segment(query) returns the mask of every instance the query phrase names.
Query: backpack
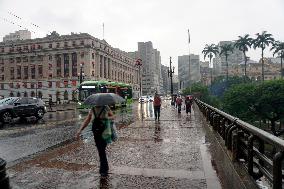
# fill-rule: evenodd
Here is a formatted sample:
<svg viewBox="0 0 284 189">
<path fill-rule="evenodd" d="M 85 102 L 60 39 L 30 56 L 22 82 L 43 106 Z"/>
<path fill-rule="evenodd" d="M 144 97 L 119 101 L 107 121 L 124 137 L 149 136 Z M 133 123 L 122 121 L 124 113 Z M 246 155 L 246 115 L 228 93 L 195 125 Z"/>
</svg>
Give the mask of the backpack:
<svg viewBox="0 0 284 189">
<path fill-rule="evenodd" d="M 105 109 L 105 107 L 103 107 L 99 114 L 97 115 L 99 116 L 96 115 L 95 110 L 93 107 L 93 112 L 95 117 L 92 124 L 92 129 L 93 133 L 97 135 L 101 135 L 103 132 L 105 128 L 104 122 L 103 121 L 100 117 L 102 113 Z"/>
</svg>

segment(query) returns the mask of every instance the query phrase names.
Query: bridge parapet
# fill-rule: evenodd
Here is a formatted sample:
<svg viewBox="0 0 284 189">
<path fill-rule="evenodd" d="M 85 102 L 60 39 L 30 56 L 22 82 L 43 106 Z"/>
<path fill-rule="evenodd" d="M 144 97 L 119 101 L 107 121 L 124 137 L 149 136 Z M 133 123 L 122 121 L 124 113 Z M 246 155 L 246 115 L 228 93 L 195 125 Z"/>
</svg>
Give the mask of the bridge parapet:
<svg viewBox="0 0 284 189">
<path fill-rule="evenodd" d="M 212 127 L 214 131 L 216 131 L 224 141 L 225 145 L 227 149 L 231 155 L 232 160 L 241 164 L 245 167 L 248 173 L 256 180 L 264 176 L 270 182 L 274 189 L 278 189 L 282 188 L 282 178 L 284 178 L 282 172 L 282 163 L 284 156 L 284 140 L 239 119 L 228 114 L 205 103 L 195 98 L 196 103 L 203 114 Z"/>
</svg>

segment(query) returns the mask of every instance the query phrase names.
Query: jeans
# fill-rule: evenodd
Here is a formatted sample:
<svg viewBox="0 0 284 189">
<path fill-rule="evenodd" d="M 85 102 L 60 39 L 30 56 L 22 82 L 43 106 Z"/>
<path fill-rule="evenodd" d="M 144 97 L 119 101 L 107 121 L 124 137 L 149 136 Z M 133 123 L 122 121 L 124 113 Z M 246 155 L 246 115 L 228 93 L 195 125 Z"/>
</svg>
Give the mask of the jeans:
<svg viewBox="0 0 284 189">
<path fill-rule="evenodd" d="M 106 149 L 107 143 L 103 140 L 101 136 L 94 136 L 95 141 L 97 149 L 99 154 L 100 162 L 100 174 L 107 174 L 109 169 L 106 153 Z"/>
<path fill-rule="evenodd" d="M 154 110 L 155 120 L 158 118 L 159 121 L 160 113 L 160 106 L 154 106 Z"/>
</svg>

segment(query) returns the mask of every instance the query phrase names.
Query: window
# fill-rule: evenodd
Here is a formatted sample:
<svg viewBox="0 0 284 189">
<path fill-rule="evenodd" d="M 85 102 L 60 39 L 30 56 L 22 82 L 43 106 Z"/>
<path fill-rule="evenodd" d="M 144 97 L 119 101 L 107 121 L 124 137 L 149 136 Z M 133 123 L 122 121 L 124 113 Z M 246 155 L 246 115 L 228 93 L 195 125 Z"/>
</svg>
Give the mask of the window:
<svg viewBox="0 0 284 189">
<path fill-rule="evenodd" d="M 51 43 L 47 46 L 50 48 L 52 48 L 52 43 Z"/>
<path fill-rule="evenodd" d="M 1 50 L 1 52 L 4 52 L 4 47 L 2 47 Z"/>
<path fill-rule="evenodd" d="M 42 49 L 42 47 L 43 46 L 39 45 L 38 44 L 37 49 Z"/>
<path fill-rule="evenodd" d="M 34 89 L 36 87 L 34 85 L 36 84 L 32 83 L 31 84 L 31 89 Z"/>
<path fill-rule="evenodd" d="M 52 55 L 49 55 L 48 57 L 49 61 L 52 61 Z"/>
<path fill-rule="evenodd" d="M 24 69 L 24 79 L 28 79 L 28 66 L 25 66 Z"/>
<path fill-rule="evenodd" d="M 26 56 L 24 57 L 23 58 L 23 62 L 28 62 L 28 57 Z"/>
<path fill-rule="evenodd" d="M 13 83 L 10 83 L 9 86 L 10 88 L 14 88 L 14 87 Z"/>
<path fill-rule="evenodd" d="M 52 81 L 48 81 L 48 87 L 51 88 L 52 88 Z"/>
<path fill-rule="evenodd" d="M 38 88 L 42 88 L 42 82 L 38 82 Z"/>
<path fill-rule="evenodd" d="M 27 45 L 26 44 L 23 48 L 24 52 L 25 51 L 29 50 Z"/>
<path fill-rule="evenodd" d="M 43 75 L 43 69 L 42 65 L 39 65 L 38 68 L 38 73 L 39 77 L 42 77 Z"/>
<path fill-rule="evenodd" d="M 67 88 L 68 86 L 68 81 L 64 81 L 64 87 Z"/>
<path fill-rule="evenodd" d="M 64 42 L 64 47 L 68 47 L 68 42 Z"/>
<path fill-rule="evenodd" d="M 84 45 L 84 40 L 81 40 L 80 43 L 80 45 Z"/>
<path fill-rule="evenodd" d="M 35 65 L 31 65 L 31 78 L 34 79 L 35 79 Z"/>
<path fill-rule="evenodd" d="M 84 58 L 84 52 L 81 53 L 81 58 Z"/>
<path fill-rule="evenodd" d="M 14 63 L 14 58 L 12 56 L 10 59 L 9 57 L 9 62 L 12 63 Z"/>
<path fill-rule="evenodd" d="M 3 82 L 5 78 L 4 75 L 0 75 L 2 76 L 0 77 Z"/>
<path fill-rule="evenodd" d="M 14 67 L 11 67 L 10 70 L 10 79 L 13 80 L 14 78 Z"/>
<path fill-rule="evenodd" d="M 56 43 L 56 47 L 59 48 L 60 47 L 60 43 Z"/>
<path fill-rule="evenodd" d="M 21 57 L 16 57 L 16 63 L 20 63 L 21 61 Z"/>
<path fill-rule="evenodd" d="M 76 41 L 72 41 L 72 46 L 76 46 Z"/>
<path fill-rule="evenodd" d="M 21 79 L 21 66 L 17 66 L 17 79 Z"/>
<path fill-rule="evenodd" d="M 22 98 L 18 100 L 17 103 L 22 104 L 27 104 L 28 103 L 28 99 L 26 98 Z"/>
<path fill-rule="evenodd" d="M 95 55 L 94 57 L 94 53 L 92 53 L 92 59 L 94 59 Z"/>
</svg>

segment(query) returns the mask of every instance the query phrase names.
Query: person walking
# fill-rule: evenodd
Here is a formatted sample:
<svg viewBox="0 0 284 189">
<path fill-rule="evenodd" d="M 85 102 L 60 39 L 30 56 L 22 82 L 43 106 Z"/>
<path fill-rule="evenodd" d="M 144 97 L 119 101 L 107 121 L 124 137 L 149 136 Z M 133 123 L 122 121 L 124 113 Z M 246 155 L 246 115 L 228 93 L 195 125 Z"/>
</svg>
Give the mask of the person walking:
<svg viewBox="0 0 284 189">
<path fill-rule="evenodd" d="M 189 98 L 189 96 L 187 96 L 185 102 L 185 107 L 187 116 L 189 112 L 190 114 L 191 116 L 191 109 L 192 103 L 192 99 Z"/>
<path fill-rule="evenodd" d="M 159 121 L 160 115 L 161 99 L 160 97 L 156 92 L 155 94 L 153 103 L 154 107 L 155 122 L 158 118 L 158 122 Z"/>
<path fill-rule="evenodd" d="M 108 175 L 109 168 L 106 153 L 107 142 L 102 138 L 102 134 L 105 128 L 106 128 L 106 124 L 110 124 L 110 120 L 114 119 L 114 117 L 113 113 L 107 104 L 106 106 L 96 106 L 89 111 L 89 113 L 81 126 L 78 130 L 75 136 L 78 140 L 83 129 L 90 123 L 90 122 L 93 118 L 92 129 L 96 146 L 99 154 L 100 162 L 100 169 L 99 171 L 102 177 L 104 177 Z"/>
<path fill-rule="evenodd" d="M 181 96 L 179 96 L 176 98 L 176 102 L 178 109 L 178 113 L 181 113 L 181 109 L 183 100 L 182 100 Z"/>
</svg>

